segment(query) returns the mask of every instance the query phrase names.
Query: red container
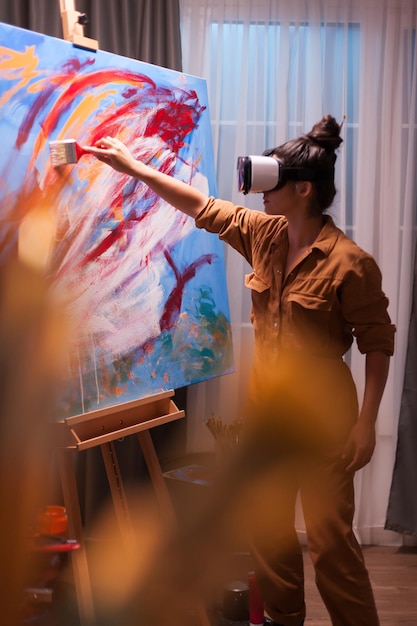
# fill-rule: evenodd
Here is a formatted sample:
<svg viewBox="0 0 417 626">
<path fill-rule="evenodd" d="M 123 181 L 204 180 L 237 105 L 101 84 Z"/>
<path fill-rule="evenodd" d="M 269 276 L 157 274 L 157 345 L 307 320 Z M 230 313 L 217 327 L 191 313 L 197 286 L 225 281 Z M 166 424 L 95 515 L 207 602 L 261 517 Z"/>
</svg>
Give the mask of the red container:
<svg viewBox="0 0 417 626">
<path fill-rule="evenodd" d="M 263 624 L 264 620 L 264 605 L 263 601 L 256 579 L 255 572 L 249 572 L 248 575 L 249 597 L 249 621 L 251 626 L 257 626 Z"/>
<path fill-rule="evenodd" d="M 45 509 L 38 514 L 36 522 L 36 532 L 42 535 L 48 535 L 65 536 L 67 532 L 67 516 L 65 507 L 57 505 L 47 505 Z"/>
</svg>

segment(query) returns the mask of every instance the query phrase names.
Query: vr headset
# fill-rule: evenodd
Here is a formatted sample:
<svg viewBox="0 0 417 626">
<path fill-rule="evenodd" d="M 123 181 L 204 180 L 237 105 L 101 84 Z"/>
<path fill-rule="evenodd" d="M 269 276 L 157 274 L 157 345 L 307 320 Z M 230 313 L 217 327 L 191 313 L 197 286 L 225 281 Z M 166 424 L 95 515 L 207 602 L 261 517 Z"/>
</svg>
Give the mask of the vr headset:
<svg viewBox="0 0 417 626">
<path fill-rule="evenodd" d="M 277 158 L 270 156 L 261 156 L 251 155 L 249 156 L 240 156 L 237 161 L 238 179 L 238 190 L 246 195 L 248 193 L 258 193 L 278 189 L 284 186 L 287 181 L 292 180 L 305 181 L 330 180 L 334 180 L 334 169 L 331 171 L 322 171 L 309 168 L 286 166 Z"/>
</svg>

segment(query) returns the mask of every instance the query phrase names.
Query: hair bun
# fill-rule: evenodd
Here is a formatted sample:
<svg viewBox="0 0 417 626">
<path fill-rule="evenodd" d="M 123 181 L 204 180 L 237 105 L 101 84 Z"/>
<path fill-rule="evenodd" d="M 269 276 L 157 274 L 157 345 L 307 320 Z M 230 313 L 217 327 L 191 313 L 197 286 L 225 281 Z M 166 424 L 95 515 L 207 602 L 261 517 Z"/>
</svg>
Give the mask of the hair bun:
<svg viewBox="0 0 417 626">
<path fill-rule="evenodd" d="M 335 151 L 344 140 L 340 137 L 340 133 L 343 123 L 338 124 L 334 117 L 328 114 L 315 124 L 311 130 L 306 136 L 312 141 L 328 151 Z"/>
</svg>

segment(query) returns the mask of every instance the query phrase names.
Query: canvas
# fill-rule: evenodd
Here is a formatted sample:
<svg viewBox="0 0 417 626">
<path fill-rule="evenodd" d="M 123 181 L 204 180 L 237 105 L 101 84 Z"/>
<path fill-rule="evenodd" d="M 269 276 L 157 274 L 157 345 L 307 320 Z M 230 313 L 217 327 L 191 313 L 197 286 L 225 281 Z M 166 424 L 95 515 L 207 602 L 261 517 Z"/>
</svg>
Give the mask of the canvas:
<svg viewBox="0 0 417 626">
<path fill-rule="evenodd" d="M 0 23 L 0 132 L 2 148 L 0 155 L 0 263 L 16 254 L 19 232 L 30 214 L 44 214 L 46 228 L 53 226 L 53 244 L 47 262 L 47 276 L 52 288 L 63 297 L 66 315 L 75 328 L 66 357 L 65 384 L 57 412 L 59 417 L 66 417 L 191 384 L 233 371 L 230 320 L 222 242 L 215 236 L 195 228 L 194 221 L 161 200 L 141 182 L 116 172 L 90 155 L 83 155 L 77 164 L 53 169 L 50 158 L 49 140 L 75 138 L 80 145 L 93 144 L 104 135 L 116 136 L 126 143 L 137 158 L 214 196 L 216 191 L 206 84 L 203 79 L 104 52 L 84 50 L 64 41 Z"/>
</svg>

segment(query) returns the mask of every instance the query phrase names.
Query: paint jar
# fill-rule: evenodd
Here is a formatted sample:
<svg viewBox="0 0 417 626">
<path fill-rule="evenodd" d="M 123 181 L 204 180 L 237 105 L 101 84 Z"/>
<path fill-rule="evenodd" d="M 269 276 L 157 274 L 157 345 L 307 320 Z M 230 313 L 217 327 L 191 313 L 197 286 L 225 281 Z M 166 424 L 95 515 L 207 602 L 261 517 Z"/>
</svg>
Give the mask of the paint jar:
<svg viewBox="0 0 417 626">
<path fill-rule="evenodd" d="M 37 515 L 36 524 L 36 532 L 43 535 L 48 535 L 65 536 L 67 532 L 67 514 L 64 506 L 54 505 L 48 505 Z"/>
<path fill-rule="evenodd" d="M 225 585 L 223 589 L 223 618 L 233 621 L 247 621 L 249 616 L 249 589 L 247 583 L 240 581 L 234 581 Z"/>
<path fill-rule="evenodd" d="M 250 626 L 257 626 L 264 623 L 264 604 L 256 579 L 255 572 L 252 571 L 248 573 L 249 601 L 249 618 Z"/>
</svg>

